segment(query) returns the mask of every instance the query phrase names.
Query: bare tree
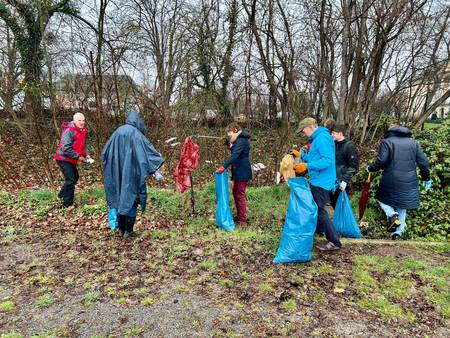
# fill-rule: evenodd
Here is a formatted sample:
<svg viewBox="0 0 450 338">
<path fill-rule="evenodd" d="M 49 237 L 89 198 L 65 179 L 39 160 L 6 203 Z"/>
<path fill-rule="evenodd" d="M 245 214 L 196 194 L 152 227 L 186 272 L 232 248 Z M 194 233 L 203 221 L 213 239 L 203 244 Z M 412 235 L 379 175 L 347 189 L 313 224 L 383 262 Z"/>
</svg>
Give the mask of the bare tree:
<svg viewBox="0 0 450 338">
<path fill-rule="evenodd" d="M 21 120 L 17 116 L 14 107 L 14 101 L 16 97 L 20 92 L 20 89 L 18 84 L 21 73 L 19 66 L 19 57 L 16 45 L 16 43 L 13 38 L 9 27 L 3 27 L 5 38 L 4 42 L 5 44 L 0 50 L 0 97 L 3 102 L 4 109 L 7 114 L 11 116 L 19 128 L 23 135 L 26 135 L 26 131 Z"/>
</svg>

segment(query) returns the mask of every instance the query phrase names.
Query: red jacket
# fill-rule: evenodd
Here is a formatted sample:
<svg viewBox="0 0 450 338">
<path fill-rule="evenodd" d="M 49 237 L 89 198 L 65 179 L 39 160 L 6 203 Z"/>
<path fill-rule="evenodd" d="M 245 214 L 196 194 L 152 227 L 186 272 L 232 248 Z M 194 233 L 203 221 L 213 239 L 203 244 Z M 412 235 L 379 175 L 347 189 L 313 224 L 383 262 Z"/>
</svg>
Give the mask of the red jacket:
<svg viewBox="0 0 450 338">
<path fill-rule="evenodd" d="M 85 145 L 85 140 L 87 132 L 85 128 L 81 129 L 76 127 L 73 122 L 63 122 L 62 127 L 62 132 L 60 141 L 54 156 L 55 160 L 63 161 L 68 162 L 76 165 L 80 156 L 86 157 L 87 153 Z"/>
</svg>

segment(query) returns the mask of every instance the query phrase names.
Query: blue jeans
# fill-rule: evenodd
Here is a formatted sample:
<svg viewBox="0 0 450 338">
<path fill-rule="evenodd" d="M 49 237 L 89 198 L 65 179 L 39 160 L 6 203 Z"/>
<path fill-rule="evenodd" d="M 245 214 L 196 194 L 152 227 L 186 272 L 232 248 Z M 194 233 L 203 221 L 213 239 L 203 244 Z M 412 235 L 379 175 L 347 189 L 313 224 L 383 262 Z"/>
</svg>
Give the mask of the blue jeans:
<svg viewBox="0 0 450 338">
<path fill-rule="evenodd" d="M 391 217 L 395 214 L 397 214 L 399 219 L 401 223 L 397 228 L 395 232 L 393 233 L 396 234 L 401 235 L 404 231 L 406 227 L 406 215 L 407 209 L 395 208 L 378 201 L 382 209 L 385 213 L 387 217 Z"/>
</svg>

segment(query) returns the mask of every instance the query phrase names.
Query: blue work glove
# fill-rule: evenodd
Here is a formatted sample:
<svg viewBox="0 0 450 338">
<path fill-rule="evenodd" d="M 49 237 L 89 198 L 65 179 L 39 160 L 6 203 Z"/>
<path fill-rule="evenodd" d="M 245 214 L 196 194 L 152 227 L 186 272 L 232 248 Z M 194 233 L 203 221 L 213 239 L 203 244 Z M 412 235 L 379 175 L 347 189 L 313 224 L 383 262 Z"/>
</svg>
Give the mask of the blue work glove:
<svg viewBox="0 0 450 338">
<path fill-rule="evenodd" d="M 424 187 L 426 191 L 430 190 L 432 185 L 432 181 L 430 180 L 426 181 L 423 181 L 422 184 L 423 188 Z"/>
<path fill-rule="evenodd" d="M 155 179 L 158 181 L 163 181 L 164 179 L 163 175 L 159 172 L 159 170 L 155 172 L 154 175 Z"/>
</svg>

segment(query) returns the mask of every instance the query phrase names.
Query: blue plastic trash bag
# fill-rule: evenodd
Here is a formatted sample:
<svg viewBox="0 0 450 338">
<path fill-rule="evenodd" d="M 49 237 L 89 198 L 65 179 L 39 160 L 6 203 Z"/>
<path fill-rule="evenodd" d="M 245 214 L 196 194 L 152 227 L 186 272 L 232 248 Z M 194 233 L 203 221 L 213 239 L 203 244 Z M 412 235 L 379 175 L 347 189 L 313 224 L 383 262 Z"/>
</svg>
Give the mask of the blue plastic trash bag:
<svg viewBox="0 0 450 338">
<path fill-rule="evenodd" d="M 333 221 L 335 229 L 339 234 L 344 237 L 355 238 L 359 238 L 363 237 L 361 233 L 360 229 L 355 219 L 351 205 L 347 195 L 345 191 L 342 191 L 339 195 L 336 204 L 334 212 Z"/>
<path fill-rule="evenodd" d="M 310 261 L 312 257 L 313 240 L 317 222 L 317 206 L 313 199 L 308 180 L 303 177 L 288 178 L 288 185 L 291 189 L 287 212 L 280 243 L 275 259 L 272 261 L 275 263 L 284 263 L 303 262 Z"/>
<path fill-rule="evenodd" d="M 108 224 L 111 230 L 115 230 L 118 226 L 117 215 L 117 209 L 113 208 L 108 208 Z"/>
<path fill-rule="evenodd" d="M 216 186 L 216 225 L 226 231 L 231 231 L 235 229 L 235 226 L 232 215 L 229 202 L 228 179 L 228 175 L 226 171 L 221 174 L 215 172 Z"/>
</svg>

